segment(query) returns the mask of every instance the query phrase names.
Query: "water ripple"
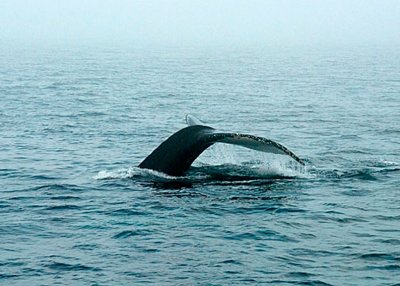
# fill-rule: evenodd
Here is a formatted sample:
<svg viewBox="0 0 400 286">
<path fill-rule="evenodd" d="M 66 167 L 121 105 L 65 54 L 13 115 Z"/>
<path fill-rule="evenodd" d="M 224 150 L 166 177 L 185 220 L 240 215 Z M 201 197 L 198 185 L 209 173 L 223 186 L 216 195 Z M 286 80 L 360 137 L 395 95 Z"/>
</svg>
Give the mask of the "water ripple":
<svg viewBox="0 0 400 286">
<path fill-rule="evenodd" d="M 52 270 L 57 271 L 99 271 L 102 270 L 96 267 L 92 267 L 80 264 L 71 264 L 60 262 L 56 262 L 54 261 L 50 263 L 45 265 L 44 266 Z"/>
<path fill-rule="evenodd" d="M 400 271 L 399 237 L 400 201 L 398 193 L 400 165 L 399 132 L 399 49 L 354 48 L 348 49 L 234 48 L 230 49 L 104 48 L 5 49 L 2 45 L 0 61 L 1 102 L 0 115 L 1 144 L 0 149 L 0 285 L 227 285 L 397 285 Z M 184 112 L 191 112 L 218 130 L 255 134 L 285 144 L 306 162 L 306 168 L 297 167 L 276 154 L 267 154 L 224 144 L 217 144 L 202 154 L 185 176 L 177 178 L 135 167 L 157 146 L 173 132 L 185 126 Z"/>
</svg>

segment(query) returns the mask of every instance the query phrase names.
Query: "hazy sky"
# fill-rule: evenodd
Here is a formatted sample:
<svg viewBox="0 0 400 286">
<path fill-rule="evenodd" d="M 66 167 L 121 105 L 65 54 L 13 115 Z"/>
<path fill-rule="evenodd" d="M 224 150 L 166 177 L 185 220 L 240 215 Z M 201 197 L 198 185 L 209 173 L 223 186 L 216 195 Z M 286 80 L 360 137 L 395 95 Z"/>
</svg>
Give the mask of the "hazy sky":
<svg viewBox="0 0 400 286">
<path fill-rule="evenodd" d="M 33 43 L 78 44 L 122 44 L 209 45 L 244 45 L 339 44 L 372 44 L 395 45 L 400 43 L 400 0 L 274 0 L 148 0 L 144 1 L 126 0 L 0 0 L 0 44 L 28 45 Z"/>
</svg>

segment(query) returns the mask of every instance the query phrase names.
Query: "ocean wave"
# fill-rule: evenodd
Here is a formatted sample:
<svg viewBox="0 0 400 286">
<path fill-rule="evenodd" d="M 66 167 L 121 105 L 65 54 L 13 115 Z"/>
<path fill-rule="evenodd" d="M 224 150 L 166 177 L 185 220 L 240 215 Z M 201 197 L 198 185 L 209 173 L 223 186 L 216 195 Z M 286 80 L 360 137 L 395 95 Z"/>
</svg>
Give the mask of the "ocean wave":
<svg viewBox="0 0 400 286">
<path fill-rule="evenodd" d="M 52 261 L 52 262 L 46 265 L 49 269 L 56 271 L 100 271 L 100 269 L 96 267 L 92 267 L 81 264 L 72 264 L 60 262 Z"/>
</svg>

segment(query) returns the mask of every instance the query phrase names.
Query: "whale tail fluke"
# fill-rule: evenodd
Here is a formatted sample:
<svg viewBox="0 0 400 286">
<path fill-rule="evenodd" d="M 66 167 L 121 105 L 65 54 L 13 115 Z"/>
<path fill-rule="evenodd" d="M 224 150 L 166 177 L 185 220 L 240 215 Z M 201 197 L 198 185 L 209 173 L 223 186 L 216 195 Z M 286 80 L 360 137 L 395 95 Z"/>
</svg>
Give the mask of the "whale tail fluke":
<svg viewBox="0 0 400 286">
<path fill-rule="evenodd" d="M 232 133 L 223 133 L 215 132 L 215 129 L 211 127 L 197 124 L 202 123 L 195 118 L 186 116 L 186 120 L 189 126 L 178 131 L 172 135 L 162 143 L 147 157 L 139 164 L 140 168 L 150 169 L 174 176 L 181 176 L 188 170 L 193 162 L 202 152 L 215 143 L 219 142 L 241 146 L 263 152 L 285 155 L 289 156 L 304 166 L 304 162 L 292 152 L 282 145 L 269 139 L 246 134 Z"/>
</svg>

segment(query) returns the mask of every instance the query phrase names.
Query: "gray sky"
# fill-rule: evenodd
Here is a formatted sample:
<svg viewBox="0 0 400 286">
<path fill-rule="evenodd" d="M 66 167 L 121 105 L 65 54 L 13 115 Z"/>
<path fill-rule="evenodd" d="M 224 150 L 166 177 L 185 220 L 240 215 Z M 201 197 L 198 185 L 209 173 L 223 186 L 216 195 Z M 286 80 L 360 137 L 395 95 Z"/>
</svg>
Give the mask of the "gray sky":
<svg viewBox="0 0 400 286">
<path fill-rule="evenodd" d="M 0 0 L 0 44 L 26 45 L 39 43 L 72 44 L 132 44 L 145 45 L 149 44 L 182 45 L 292 45 L 304 44 L 308 45 L 357 44 L 393 45 L 400 44 L 400 0 L 274 0 L 148 0 L 144 1 L 124 0 Z"/>
</svg>

